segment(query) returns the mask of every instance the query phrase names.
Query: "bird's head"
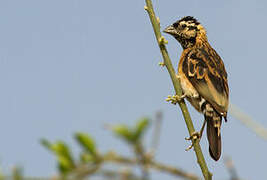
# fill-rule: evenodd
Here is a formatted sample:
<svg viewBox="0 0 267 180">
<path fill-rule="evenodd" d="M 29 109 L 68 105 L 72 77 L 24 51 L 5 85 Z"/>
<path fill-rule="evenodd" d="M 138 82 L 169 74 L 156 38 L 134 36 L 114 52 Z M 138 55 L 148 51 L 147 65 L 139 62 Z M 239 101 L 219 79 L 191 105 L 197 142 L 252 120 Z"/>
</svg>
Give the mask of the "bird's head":
<svg viewBox="0 0 267 180">
<path fill-rule="evenodd" d="M 174 23 L 166 28 L 163 32 L 167 33 L 171 35 L 180 42 L 180 43 L 184 49 L 188 48 L 193 46 L 196 42 L 197 37 L 201 36 L 205 36 L 206 38 L 206 32 L 204 28 L 194 17 L 190 16 L 186 16 L 179 20 Z"/>
</svg>

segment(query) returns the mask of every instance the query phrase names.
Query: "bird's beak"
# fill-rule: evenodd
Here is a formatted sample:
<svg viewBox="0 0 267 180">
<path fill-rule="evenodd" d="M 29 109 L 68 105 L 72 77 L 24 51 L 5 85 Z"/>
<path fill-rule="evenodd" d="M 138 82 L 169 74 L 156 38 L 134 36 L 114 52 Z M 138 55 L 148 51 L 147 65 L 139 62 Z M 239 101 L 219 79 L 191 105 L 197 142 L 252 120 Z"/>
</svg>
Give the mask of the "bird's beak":
<svg viewBox="0 0 267 180">
<path fill-rule="evenodd" d="M 177 33 L 175 27 L 174 29 L 173 25 L 171 25 L 169 26 L 163 30 L 163 32 L 173 35 Z"/>
</svg>

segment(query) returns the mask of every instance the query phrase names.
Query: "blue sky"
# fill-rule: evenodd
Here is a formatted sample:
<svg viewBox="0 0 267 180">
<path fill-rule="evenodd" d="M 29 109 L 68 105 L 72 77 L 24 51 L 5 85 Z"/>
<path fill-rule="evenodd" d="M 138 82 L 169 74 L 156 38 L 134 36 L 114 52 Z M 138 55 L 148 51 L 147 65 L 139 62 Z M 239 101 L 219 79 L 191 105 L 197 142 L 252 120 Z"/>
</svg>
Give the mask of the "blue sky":
<svg viewBox="0 0 267 180">
<path fill-rule="evenodd" d="M 112 137 L 102 126 L 106 123 L 122 123 L 132 124 L 141 116 L 153 116 L 157 110 L 162 110 L 164 114 L 161 140 L 157 160 L 181 167 L 186 170 L 200 174 L 193 151 L 185 152 L 184 149 L 189 145 L 183 138 L 188 135 L 180 110 L 164 101 L 167 95 L 174 93 L 167 70 L 158 66 L 158 62 L 162 60 L 147 14 L 143 9 L 144 1 L 118 1 L 54 0 L 11 0 L 0 2 L 0 117 L 2 124 L 0 128 L 0 159 L 3 169 L 7 172 L 16 164 L 23 165 L 26 174 L 36 176 L 48 176 L 55 173 L 55 158 L 39 144 L 39 139 L 43 137 L 53 141 L 61 139 L 69 143 L 76 153 L 80 152 L 71 135 L 77 131 L 87 132 L 97 139 L 99 148 L 104 151 L 119 147 L 119 151 L 125 154 L 129 153 L 128 147 Z M 230 97 L 231 101 L 253 117 L 258 122 L 267 127 L 265 110 L 267 97 L 266 73 L 266 15 L 267 2 L 262 0 L 254 1 L 211 1 L 166 1 L 154 1 L 154 6 L 163 28 L 180 18 L 187 15 L 195 16 L 207 29 L 209 41 L 223 59 L 229 75 Z M 267 142 L 259 138 L 237 120 L 230 116 L 227 123 L 223 125 L 223 156 L 231 156 L 240 176 L 246 179 L 263 179 L 267 177 L 265 165 Z M 225 179 L 229 177 L 222 160 L 215 162 L 208 156 L 206 136 L 204 136 L 201 145 L 209 167 L 216 179 Z M 168 51 L 176 69 L 182 48 L 172 37 L 164 35 L 169 42 Z M 203 117 L 190 107 L 190 111 L 197 128 L 201 126 Z M 173 177 L 158 174 L 154 179 L 173 179 Z"/>
</svg>

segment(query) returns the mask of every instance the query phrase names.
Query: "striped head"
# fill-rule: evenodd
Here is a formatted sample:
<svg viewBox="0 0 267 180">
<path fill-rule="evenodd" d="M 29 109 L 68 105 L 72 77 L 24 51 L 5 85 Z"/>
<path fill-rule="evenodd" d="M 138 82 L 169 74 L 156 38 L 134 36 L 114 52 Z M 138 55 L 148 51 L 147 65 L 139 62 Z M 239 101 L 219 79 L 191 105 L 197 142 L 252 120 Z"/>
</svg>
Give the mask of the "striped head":
<svg viewBox="0 0 267 180">
<path fill-rule="evenodd" d="M 171 35 L 176 39 L 177 39 L 184 49 L 192 47 L 195 44 L 197 37 L 202 36 L 204 36 L 206 39 L 206 32 L 204 28 L 194 17 L 190 16 L 186 16 L 179 20 L 174 23 L 166 28 L 163 32 L 167 33 Z"/>
</svg>

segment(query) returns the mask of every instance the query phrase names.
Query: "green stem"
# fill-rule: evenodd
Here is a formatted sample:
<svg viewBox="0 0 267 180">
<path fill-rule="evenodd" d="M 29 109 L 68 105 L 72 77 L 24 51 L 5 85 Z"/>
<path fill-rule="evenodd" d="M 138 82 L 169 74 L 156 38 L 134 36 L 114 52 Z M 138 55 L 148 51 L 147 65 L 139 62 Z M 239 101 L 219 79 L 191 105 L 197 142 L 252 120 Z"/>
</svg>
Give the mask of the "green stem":
<svg viewBox="0 0 267 180">
<path fill-rule="evenodd" d="M 149 178 L 149 174 L 147 162 L 147 158 L 144 151 L 142 144 L 139 142 L 138 142 L 134 145 L 134 149 L 136 157 L 136 158 L 138 161 L 141 167 L 142 173 L 142 180 L 148 180 Z"/>
<path fill-rule="evenodd" d="M 164 39 L 160 31 L 160 26 L 159 22 L 156 17 L 154 11 L 151 0 L 145 0 L 146 2 L 145 10 L 148 12 L 153 28 L 158 44 L 164 60 L 164 64 L 166 67 L 170 75 L 175 91 L 178 96 L 182 96 L 182 91 L 180 83 L 176 75 L 175 71 L 173 67 L 166 48 L 164 44 Z M 192 141 L 195 152 L 197 159 L 197 161 L 200 167 L 205 180 L 210 180 L 212 179 L 212 175 L 209 171 L 202 152 L 201 148 L 199 144 L 199 140 L 198 140 L 194 142 Z M 187 126 L 189 133 L 189 135 L 192 135 L 195 131 L 191 118 L 184 100 L 182 100 L 178 102 L 178 103 L 180 107 Z"/>
<path fill-rule="evenodd" d="M 180 169 L 169 165 L 154 161 L 153 159 L 147 159 L 147 163 L 146 164 L 148 168 L 156 170 L 167 173 L 171 175 L 177 176 L 183 178 L 183 179 L 194 180 L 200 180 L 200 178 L 193 174 L 188 172 L 186 172 Z M 139 163 L 138 159 L 134 158 L 130 158 L 119 155 L 113 152 L 109 152 L 103 156 L 103 160 L 104 162 L 108 162 L 122 164 L 135 165 L 139 164 Z"/>
</svg>

